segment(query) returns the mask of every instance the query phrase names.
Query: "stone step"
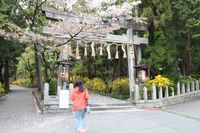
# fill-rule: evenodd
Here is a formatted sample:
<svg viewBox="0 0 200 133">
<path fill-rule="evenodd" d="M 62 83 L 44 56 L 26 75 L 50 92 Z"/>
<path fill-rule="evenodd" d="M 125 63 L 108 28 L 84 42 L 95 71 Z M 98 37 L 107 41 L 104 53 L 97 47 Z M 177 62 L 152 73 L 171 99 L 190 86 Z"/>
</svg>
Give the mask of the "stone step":
<svg viewBox="0 0 200 133">
<path fill-rule="evenodd" d="M 133 106 L 117 106 L 111 105 L 113 106 L 91 106 L 90 109 L 92 111 L 98 111 L 111 110 L 122 110 L 133 109 L 137 109 Z"/>
</svg>

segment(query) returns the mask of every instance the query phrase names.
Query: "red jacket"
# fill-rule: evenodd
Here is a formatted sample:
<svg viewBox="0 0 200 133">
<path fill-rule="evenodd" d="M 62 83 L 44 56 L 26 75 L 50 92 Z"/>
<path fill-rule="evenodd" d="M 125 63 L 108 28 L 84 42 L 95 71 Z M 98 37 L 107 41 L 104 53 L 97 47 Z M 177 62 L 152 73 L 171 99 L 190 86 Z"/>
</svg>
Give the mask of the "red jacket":
<svg viewBox="0 0 200 133">
<path fill-rule="evenodd" d="M 78 87 L 75 87 L 72 91 L 70 98 L 73 103 L 73 110 L 80 110 L 86 108 L 88 97 L 89 99 L 89 94 L 87 89 L 83 89 L 85 90 L 82 92 L 80 92 Z"/>
</svg>

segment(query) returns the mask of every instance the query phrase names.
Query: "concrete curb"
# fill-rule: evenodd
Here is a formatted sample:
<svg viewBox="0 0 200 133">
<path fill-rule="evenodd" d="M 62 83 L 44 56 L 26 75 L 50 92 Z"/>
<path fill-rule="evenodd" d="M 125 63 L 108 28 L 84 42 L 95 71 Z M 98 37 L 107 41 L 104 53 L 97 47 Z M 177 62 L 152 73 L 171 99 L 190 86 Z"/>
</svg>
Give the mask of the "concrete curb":
<svg viewBox="0 0 200 133">
<path fill-rule="evenodd" d="M 3 99 L 7 98 L 7 95 L 3 95 L 5 96 L 0 97 L 0 101 L 5 100 Z"/>
<path fill-rule="evenodd" d="M 44 106 L 42 102 L 40 100 L 35 91 L 33 89 L 32 94 L 33 94 L 36 107 L 37 111 L 39 114 L 43 114 L 43 110 Z"/>
</svg>

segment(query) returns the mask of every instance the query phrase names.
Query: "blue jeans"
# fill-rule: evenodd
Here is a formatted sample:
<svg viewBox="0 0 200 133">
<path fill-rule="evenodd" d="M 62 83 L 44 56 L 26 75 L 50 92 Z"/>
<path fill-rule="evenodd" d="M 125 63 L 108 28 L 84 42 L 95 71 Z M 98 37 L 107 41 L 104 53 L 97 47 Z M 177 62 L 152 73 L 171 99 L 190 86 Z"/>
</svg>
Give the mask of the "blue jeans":
<svg viewBox="0 0 200 133">
<path fill-rule="evenodd" d="M 76 117 L 76 129 L 78 130 L 82 128 L 85 128 L 85 111 L 86 113 L 85 109 L 81 109 L 83 110 L 79 110 L 75 111 Z"/>
</svg>

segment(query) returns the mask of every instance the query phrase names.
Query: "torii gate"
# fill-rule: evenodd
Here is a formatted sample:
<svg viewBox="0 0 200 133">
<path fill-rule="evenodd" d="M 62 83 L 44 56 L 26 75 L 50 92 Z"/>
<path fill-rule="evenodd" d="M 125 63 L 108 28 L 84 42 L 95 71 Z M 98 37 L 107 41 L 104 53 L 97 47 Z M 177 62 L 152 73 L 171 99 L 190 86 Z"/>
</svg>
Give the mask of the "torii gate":
<svg viewBox="0 0 200 133">
<path fill-rule="evenodd" d="M 146 24 L 142 23 L 138 23 L 137 21 L 133 19 L 128 19 L 130 20 L 115 20 L 111 22 L 113 23 L 117 23 L 119 24 L 121 28 L 126 29 L 126 35 L 115 35 L 111 34 L 105 35 L 105 37 L 104 38 L 92 37 L 85 38 L 81 41 L 87 41 L 105 43 L 107 44 L 112 43 L 116 43 L 120 45 L 127 45 L 127 50 L 128 66 L 129 76 L 130 92 L 130 96 L 131 100 L 133 100 L 133 96 L 132 94 L 134 90 L 136 76 L 136 72 L 134 67 L 139 64 L 142 58 L 141 49 L 140 45 L 143 44 L 148 44 L 148 40 L 149 39 L 145 38 L 138 37 L 138 34 L 134 35 L 133 32 L 143 31 L 147 31 L 147 27 Z M 47 19 L 60 20 L 58 19 L 63 18 L 67 19 L 69 16 L 72 17 L 74 16 L 70 16 L 71 14 L 64 12 L 56 10 L 57 9 L 43 7 L 43 13 L 44 11 Z M 64 37 L 62 35 L 60 32 L 53 29 L 49 27 L 44 27 L 43 32 L 44 33 L 48 34 L 52 34 L 57 35 L 57 36 L 62 38 L 66 38 L 66 36 Z M 138 17 L 137 9 L 136 8 L 135 13 L 136 17 Z M 67 59 L 67 57 L 66 56 L 62 56 L 61 59 Z M 75 37 L 75 40 L 76 38 L 78 40 L 82 38 Z M 61 51 L 61 54 L 65 55 L 62 53 L 67 51 Z M 136 55 L 135 56 L 135 51 L 138 54 Z M 136 51 L 134 48 L 135 45 Z M 65 50 L 67 49 L 62 49 Z"/>
</svg>

